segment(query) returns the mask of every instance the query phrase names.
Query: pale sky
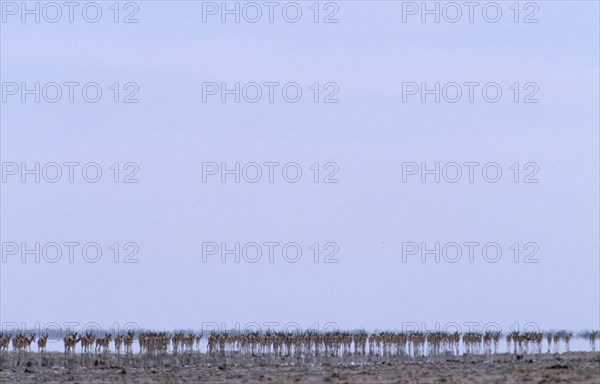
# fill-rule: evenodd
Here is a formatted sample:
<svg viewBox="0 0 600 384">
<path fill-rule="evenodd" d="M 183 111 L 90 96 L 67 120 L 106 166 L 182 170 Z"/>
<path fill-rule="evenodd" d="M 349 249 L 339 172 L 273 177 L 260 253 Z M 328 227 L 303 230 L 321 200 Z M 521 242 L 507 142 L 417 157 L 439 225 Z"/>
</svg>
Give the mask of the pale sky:
<svg viewBox="0 0 600 384">
<path fill-rule="evenodd" d="M 402 2 L 354 1 L 321 2 L 317 24 L 312 2 L 297 2 L 303 13 L 297 24 L 283 20 L 281 1 L 270 24 L 266 12 L 258 23 L 221 21 L 219 15 L 203 15 L 203 2 L 139 1 L 136 8 L 120 9 L 119 21 L 134 11 L 138 23 L 115 23 L 111 3 L 101 2 L 102 16 L 98 23 L 85 22 L 78 7 L 70 24 L 66 12 L 57 23 L 33 22 L 3 1 L 1 32 L 1 158 L 2 162 L 0 319 L 2 323 L 97 323 L 107 328 L 128 323 L 159 329 L 200 329 L 203 323 L 294 322 L 304 327 L 331 322 L 343 329 L 400 329 L 404 323 L 499 323 L 506 332 L 511 325 L 533 323 L 543 329 L 587 329 L 599 327 L 599 48 L 598 3 L 594 1 L 537 1 L 537 7 L 520 8 L 517 24 L 511 2 L 497 2 L 503 14 L 496 24 L 486 21 L 477 7 L 471 24 L 467 13 L 456 23 L 403 15 Z M 226 83 L 231 90 L 235 84 L 259 83 L 264 94 L 258 103 L 221 101 L 221 93 L 202 99 L 203 83 Z M 236 162 L 261 164 L 261 181 L 235 183 L 231 174 L 222 184 L 220 174 L 203 176 L 203 162 L 234 168 Z M 456 103 L 408 94 L 403 104 L 403 84 L 412 83 L 432 89 L 435 84 L 459 83 L 464 96 Z M 436 164 L 460 163 L 463 174 L 457 183 L 405 174 L 409 162 L 432 169 Z M 215 243 L 234 250 L 237 241 L 254 258 L 257 243 L 264 255 L 257 263 L 204 254 Z M 21 183 L 21 162 L 33 170 L 35 162 L 61 164 L 62 178 L 54 184 L 27 174 Z M 437 241 L 451 259 L 459 244 L 463 257 L 456 263 L 404 253 L 415 243 L 433 249 Z M 49 93 L 56 82 L 64 93 L 55 104 L 28 94 L 22 103 L 22 83 L 33 90 L 37 81 Z M 20 261 L 21 242 L 31 250 L 37 241 L 52 257 L 59 243 L 63 257 L 55 264 L 28 254 L 25 264 Z M 297 83 L 303 91 L 299 103 L 286 102 L 279 91 L 286 83 Z M 81 96 L 81 86 L 93 82 L 103 90 L 99 103 L 87 103 Z M 87 243 L 97 243 L 103 254 L 96 264 L 82 259 L 81 248 Z M 483 100 L 481 88 L 491 82 L 502 88 L 502 96 L 496 104 Z M 103 172 L 98 183 L 85 182 L 80 169 L 94 162 Z M 484 181 L 480 170 L 490 162 L 503 171 L 497 183 Z M 303 171 L 298 183 L 286 182 L 280 171 L 289 162 Z M 503 251 L 499 262 L 486 261 L 480 250 L 491 242 Z M 297 263 L 286 261 L 280 251 L 289 242 L 303 251 Z M 269 103 L 265 83 L 279 82 L 273 103 Z M 478 82 L 473 103 L 468 100 L 466 83 Z M 69 103 L 67 82 L 78 82 L 73 103 Z M 68 260 L 68 242 L 79 243 L 72 263 Z M 278 163 L 273 184 L 268 179 L 269 162 Z M 76 162 L 73 184 L 68 182 L 68 162 Z M 479 163 L 471 184 L 466 163 Z M 266 243 L 279 243 L 271 264 Z M 478 243 L 472 264 L 465 243 Z M 114 242 L 120 244 L 119 263 L 114 263 Z M 121 102 L 133 91 L 139 103 Z M 119 83 L 119 103 L 114 103 L 114 83 Z M 314 243 L 319 243 L 319 263 L 314 263 Z M 337 263 L 322 262 L 334 250 Z M 137 263 L 121 262 L 132 251 Z M 335 91 L 336 104 L 322 101 Z M 333 12 L 337 23 L 321 22 Z M 522 23 L 527 14 L 538 23 Z M 328 174 L 338 183 L 323 183 Z M 528 95 L 540 102 L 523 103 Z M 320 90 L 315 104 L 314 82 Z M 127 175 L 138 183 L 123 183 Z M 520 260 L 515 264 L 515 242 Z"/>
</svg>

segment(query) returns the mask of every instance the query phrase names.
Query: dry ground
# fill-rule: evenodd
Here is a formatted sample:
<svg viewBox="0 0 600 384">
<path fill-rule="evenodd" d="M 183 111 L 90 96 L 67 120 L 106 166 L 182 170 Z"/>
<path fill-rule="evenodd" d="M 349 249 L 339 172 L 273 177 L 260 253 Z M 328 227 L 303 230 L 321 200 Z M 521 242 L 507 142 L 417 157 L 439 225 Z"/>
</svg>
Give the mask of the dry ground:
<svg viewBox="0 0 600 384">
<path fill-rule="evenodd" d="M 193 356 L 194 361 L 171 355 L 160 360 L 143 360 L 138 356 L 119 360 L 114 356 L 105 364 L 93 355 L 84 360 L 81 355 L 74 357 L 68 364 L 71 368 L 64 368 L 64 355 L 59 352 L 46 353 L 42 361 L 38 352 L 20 356 L 4 352 L 0 361 L 0 383 L 42 383 L 46 384 L 61 383 L 146 383 L 150 384 L 209 383 L 432 383 L 600 383 L 600 353 L 582 352 L 566 353 L 558 355 L 532 355 L 518 356 L 507 354 L 485 356 L 453 356 L 417 359 L 387 361 L 381 357 L 370 361 L 354 362 L 325 361 L 304 363 L 293 360 L 276 361 L 257 358 L 251 361 L 232 358 L 218 360 L 204 356 Z"/>
</svg>

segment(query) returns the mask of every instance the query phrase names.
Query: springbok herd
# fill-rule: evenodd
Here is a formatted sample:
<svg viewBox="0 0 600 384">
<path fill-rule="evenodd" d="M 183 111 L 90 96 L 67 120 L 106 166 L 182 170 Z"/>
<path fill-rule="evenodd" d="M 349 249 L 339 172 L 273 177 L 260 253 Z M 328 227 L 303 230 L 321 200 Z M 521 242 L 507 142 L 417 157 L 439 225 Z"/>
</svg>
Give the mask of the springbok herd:
<svg viewBox="0 0 600 384">
<path fill-rule="evenodd" d="M 144 332 L 137 334 L 131 331 L 125 334 L 118 334 L 113 338 L 111 334 L 106 334 L 102 337 L 88 332 L 84 336 L 77 333 L 69 334 L 63 338 L 65 357 L 75 353 L 78 343 L 82 354 L 101 354 L 105 356 L 110 353 L 112 344 L 117 355 L 133 355 L 133 342 L 137 339 L 140 355 L 159 356 L 169 354 L 205 354 L 209 356 L 265 356 L 280 357 L 287 356 L 303 357 L 386 356 L 416 357 L 423 356 L 460 355 L 461 339 L 464 354 L 485 355 L 498 353 L 502 334 L 498 332 L 477 332 L 459 333 L 433 332 L 425 333 L 419 332 L 403 333 L 391 332 L 367 333 L 362 331 L 352 332 L 254 333 L 236 333 L 186 334 L 182 332 L 171 334 L 164 332 Z M 546 341 L 546 353 L 561 353 L 561 342 L 565 347 L 564 351 L 569 352 L 573 332 L 512 332 L 505 335 L 506 352 L 517 354 L 543 354 L 542 343 Z M 35 334 L 28 336 L 23 334 L 11 335 L 0 334 L 0 352 L 8 352 L 11 340 L 14 353 L 30 352 L 32 343 L 36 341 Z M 598 331 L 579 333 L 589 339 L 590 350 L 595 352 Z M 38 352 L 45 353 L 48 335 L 43 334 L 37 340 Z"/>
</svg>

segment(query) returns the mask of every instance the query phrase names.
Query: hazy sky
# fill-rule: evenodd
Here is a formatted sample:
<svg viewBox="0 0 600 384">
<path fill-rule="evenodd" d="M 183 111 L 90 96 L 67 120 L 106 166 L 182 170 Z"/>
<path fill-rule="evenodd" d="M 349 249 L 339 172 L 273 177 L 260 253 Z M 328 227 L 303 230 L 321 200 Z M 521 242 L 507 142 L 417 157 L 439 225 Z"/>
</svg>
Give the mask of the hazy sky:
<svg viewBox="0 0 600 384">
<path fill-rule="evenodd" d="M 1 236 L 1 323 L 96 323 L 106 328 L 131 322 L 148 329 L 201 328 L 203 323 L 294 322 L 303 327 L 331 322 L 342 328 L 399 329 L 406 323 L 497 323 L 504 327 L 531 322 L 542 328 L 599 328 L 599 4 L 594 1 L 540 1 L 515 8 L 513 2 L 477 3 L 470 23 L 468 7 L 461 5 L 462 19 L 452 24 L 456 9 L 440 6 L 440 23 L 431 14 L 421 23 L 420 3 L 357 1 L 275 3 L 272 24 L 268 20 L 269 7 L 258 1 L 263 18 L 250 24 L 256 10 L 240 4 L 240 24 L 230 14 L 222 24 L 220 4 L 189 1 L 120 3 L 117 23 L 113 2 L 98 2 L 103 14 L 97 23 L 85 21 L 94 19 L 95 6 L 81 1 L 69 23 L 67 7 L 55 24 L 56 10 L 40 5 L 40 24 L 17 3 L 2 2 L 1 36 L 1 155 L 2 165 Z M 96 104 L 83 100 L 82 87 L 95 82 L 103 93 Z M 213 84 L 232 90 L 239 81 L 240 103 L 234 103 L 235 94 L 217 91 Z M 239 242 L 240 262 L 230 253 L 222 264 L 221 247 L 232 251 Z M 21 263 L 22 248 L 33 249 L 38 242 L 40 263 L 32 253 Z M 440 262 L 428 253 L 423 264 L 420 250 L 434 250 L 438 242 Z M 299 102 L 286 102 L 281 91 L 287 83 L 289 101 L 302 89 Z M 34 169 L 39 161 L 39 184 L 22 168 Z M 221 168 L 234 169 L 239 162 L 240 182 Z M 433 169 L 439 162 L 440 182 L 422 168 Z M 434 90 L 439 82 L 440 102 L 422 89 Z M 76 82 L 73 103 L 68 100 L 69 82 Z M 88 99 L 95 98 L 95 84 L 88 86 Z M 457 103 L 446 101 L 455 98 L 457 86 L 463 93 Z M 96 248 L 102 249 L 100 260 L 92 264 Z M 63 256 L 53 264 L 57 248 L 58 243 Z M 267 96 L 270 85 L 275 90 L 272 104 Z M 492 22 L 498 6 L 502 11 L 499 21 Z M 299 22 L 292 22 L 298 7 L 302 12 Z M 256 83 L 263 95 L 255 104 Z M 473 101 L 469 102 L 468 91 L 474 82 Z M 115 263 L 114 242 L 121 250 Z M 40 102 L 34 101 L 38 81 Z M 86 243 L 88 261 L 81 255 Z"/>
</svg>

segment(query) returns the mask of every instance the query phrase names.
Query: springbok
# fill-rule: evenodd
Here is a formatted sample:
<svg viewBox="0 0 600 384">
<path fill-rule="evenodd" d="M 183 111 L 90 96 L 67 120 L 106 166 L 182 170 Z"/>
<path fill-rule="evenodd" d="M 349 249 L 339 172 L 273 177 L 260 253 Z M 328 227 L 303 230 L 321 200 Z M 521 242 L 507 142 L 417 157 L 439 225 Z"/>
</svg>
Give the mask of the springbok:
<svg viewBox="0 0 600 384">
<path fill-rule="evenodd" d="M 595 352 L 596 348 L 596 339 L 598 332 L 597 330 L 593 330 L 595 331 L 591 331 L 589 335 L 590 347 L 592 352 Z"/>
<path fill-rule="evenodd" d="M 573 335 L 573 333 L 571 332 L 566 332 L 564 336 L 565 338 L 566 352 L 570 352 L 570 341 Z"/>
<path fill-rule="evenodd" d="M 191 334 L 187 336 L 183 336 L 181 340 L 181 344 L 182 352 L 184 352 L 184 346 L 186 350 L 186 351 L 193 352 L 193 348 L 194 344 L 195 336 L 194 334 Z"/>
<path fill-rule="evenodd" d="M 547 353 L 550 354 L 551 352 L 551 348 L 552 340 L 553 336 L 551 332 L 548 332 L 544 335 L 546 336 L 547 344 Z"/>
<path fill-rule="evenodd" d="M 0 351 L 6 351 L 8 350 L 11 337 L 10 335 L 5 335 L 1 333 L 0 334 Z"/>
<path fill-rule="evenodd" d="M 30 352 L 31 350 L 31 343 L 35 341 L 35 335 L 31 335 L 30 338 L 24 337 L 24 341 L 26 345 L 27 350 Z"/>
<path fill-rule="evenodd" d="M 104 353 L 108 352 L 109 350 L 110 343 L 113 337 L 109 334 L 105 334 L 107 335 L 103 338 L 97 338 L 96 341 L 96 353 L 100 353 L 99 352 L 102 348 Z"/>
<path fill-rule="evenodd" d="M 123 340 L 125 348 L 125 353 L 132 353 L 132 347 L 134 336 L 134 332 L 130 331 L 128 331 L 127 335 L 125 335 Z"/>
<path fill-rule="evenodd" d="M 44 334 L 38 339 L 37 343 L 38 347 L 38 353 L 45 352 L 48 336 L 48 334 Z"/>
<path fill-rule="evenodd" d="M 90 332 L 86 332 L 86 335 L 81 337 L 81 347 L 82 353 L 89 353 L 90 351 L 90 347 L 93 346 L 95 340 L 95 336 Z"/>
<path fill-rule="evenodd" d="M 31 343 L 36 340 L 35 339 L 35 335 L 31 335 L 29 338 L 23 335 L 19 334 L 13 338 L 12 345 L 13 343 L 13 350 L 20 352 L 23 350 L 27 351 L 31 351 Z"/>
<path fill-rule="evenodd" d="M 82 340 L 81 336 L 78 335 L 78 333 L 73 333 L 75 334 L 70 334 L 64 337 L 63 339 L 65 351 L 65 355 L 66 355 L 71 352 L 75 352 L 75 347 L 77 343 L 81 340 Z"/>
<path fill-rule="evenodd" d="M 557 332 L 556 331 L 552 337 L 554 344 L 554 353 L 560 353 L 560 347 L 561 333 Z"/>
<path fill-rule="evenodd" d="M 119 356 L 121 351 L 121 347 L 123 344 L 124 338 L 125 337 L 121 335 L 117 335 L 114 340 L 115 347 L 115 351 Z"/>
<path fill-rule="evenodd" d="M 17 334 L 19 335 L 14 336 L 12 340 L 13 351 L 16 351 L 21 352 L 21 351 L 24 347 L 23 337 L 21 334 Z"/>
</svg>

